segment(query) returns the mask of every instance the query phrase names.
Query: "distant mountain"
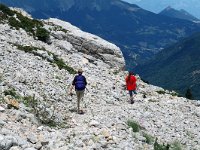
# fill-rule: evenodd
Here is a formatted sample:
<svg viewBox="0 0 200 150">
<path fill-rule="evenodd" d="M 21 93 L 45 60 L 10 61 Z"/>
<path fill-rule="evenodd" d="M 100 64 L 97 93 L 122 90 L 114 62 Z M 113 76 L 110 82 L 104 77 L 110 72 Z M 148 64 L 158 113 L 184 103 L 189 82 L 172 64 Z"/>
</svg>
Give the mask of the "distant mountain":
<svg viewBox="0 0 200 150">
<path fill-rule="evenodd" d="M 138 66 L 138 70 L 141 74 L 144 79 L 147 80 L 155 85 L 161 86 L 165 88 L 172 89 L 176 90 L 182 94 L 184 94 L 185 93 L 187 88 L 191 88 L 193 94 L 196 99 L 200 99 L 200 44 L 200 33 L 198 33 L 175 44 L 163 50 L 162 52 L 158 53 L 156 57 L 146 65 L 140 66 Z"/>
<path fill-rule="evenodd" d="M 182 19 L 192 21 L 199 21 L 199 19 L 198 19 L 186 11 L 182 9 L 181 10 L 177 10 L 169 6 L 168 7 L 164 9 L 164 10 L 159 13 L 160 15 L 164 15 L 169 17 Z"/>
<path fill-rule="evenodd" d="M 166 17 L 161 15 L 155 14 L 145 10 L 135 5 L 131 4 L 118 0 L 49 0 L 17 0 L 1 0 L 1 4 L 2 3 L 12 6 L 20 7 L 31 13 L 33 17 L 40 18 L 46 18 L 53 17 L 61 19 L 70 22 L 83 30 L 97 35 L 115 44 L 120 47 L 125 57 L 128 68 L 132 68 L 136 66 L 136 64 L 145 62 L 166 46 L 176 42 L 182 38 L 190 35 L 193 33 L 200 31 L 200 25 L 189 21 Z"/>
<path fill-rule="evenodd" d="M 164 9 L 168 6 L 172 6 L 174 8 L 178 10 L 183 9 L 185 10 L 194 16 L 198 18 L 200 18 L 200 10 L 199 12 L 200 5 L 200 1 L 198 0 L 123 0 L 134 4 L 135 4 L 145 9 L 153 12 L 158 13 Z"/>
</svg>

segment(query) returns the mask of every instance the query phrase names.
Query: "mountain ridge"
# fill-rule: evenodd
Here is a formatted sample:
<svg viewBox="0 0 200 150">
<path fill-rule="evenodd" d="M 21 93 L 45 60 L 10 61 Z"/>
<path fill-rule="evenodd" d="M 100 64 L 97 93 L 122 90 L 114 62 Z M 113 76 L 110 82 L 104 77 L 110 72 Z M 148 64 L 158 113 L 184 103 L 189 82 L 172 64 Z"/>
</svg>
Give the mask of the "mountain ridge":
<svg viewBox="0 0 200 150">
<path fill-rule="evenodd" d="M 170 6 L 168 6 L 168 7 L 161 11 L 159 14 L 162 15 L 174 18 L 182 19 L 192 21 L 198 21 L 200 20 L 190 14 L 186 11 L 184 9 L 178 10 L 175 9 Z"/>
<path fill-rule="evenodd" d="M 200 45 L 198 44 L 200 39 L 200 33 L 196 33 L 190 37 L 186 38 L 175 44 L 167 48 L 163 51 L 157 54 L 155 58 L 147 64 L 143 66 L 138 67 L 137 69 L 140 70 L 142 76 L 147 80 L 156 85 L 161 85 L 165 88 L 169 89 L 173 89 L 179 92 L 183 95 L 185 94 L 187 89 L 189 88 L 193 91 L 193 95 L 195 99 L 200 99 L 199 90 L 200 89 L 198 80 L 199 76 L 198 72 L 199 68 L 199 63 L 200 65 L 199 59 Z M 142 68 L 143 70 L 139 69 Z"/>
<path fill-rule="evenodd" d="M 133 4 L 126 3 L 119 0 L 115 0 L 103 1 L 97 0 L 83 1 L 84 5 L 79 5 L 78 1 L 72 0 L 66 5 L 67 10 L 61 9 L 65 3 L 60 7 L 63 1 L 50 1 L 53 3 L 43 5 L 44 1 L 37 8 L 37 6 L 42 1 L 34 1 L 33 4 L 23 1 L 21 7 L 25 7 L 23 5 L 27 4 L 26 7 L 31 6 L 35 9 L 30 10 L 33 17 L 40 18 L 48 18 L 49 16 L 57 18 L 68 21 L 77 26 L 83 30 L 97 35 L 115 44 L 120 47 L 122 51 L 126 61 L 127 68 L 131 69 L 135 67 L 137 64 L 142 63 L 151 58 L 158 52 L 168 45 L 174 43 L 180 39 L 200 30 L 200 25 L 183 20 L 166 17 L 161 16 L 150 12 L 143 9 Z M 2 0 L 1 2 L 6 3 L 11 5 L 9 6 L 21 6 L 16 4 L 11 0 L 7 1 Z M 56 6 L 52 8 L 51 5 Z"/>
<path fill-rule="evenodd" d="M 136 4 L 145 9 L 149 10 L 153 12 L 158 13 L 168 6 L 172 6 L 174 8 L 179 10 L 182 9 L 186 10 L 188 12 L 194 16 L 198 18 L 200 18 L 199 7 L 200 6 L 200 2 L 197 0 L 187 1 L 189 0 L 175 0 L 177 1 L 171 0 L 124 0 L 126 1 L 130 1 L 128 2 Z"/>
</svg>

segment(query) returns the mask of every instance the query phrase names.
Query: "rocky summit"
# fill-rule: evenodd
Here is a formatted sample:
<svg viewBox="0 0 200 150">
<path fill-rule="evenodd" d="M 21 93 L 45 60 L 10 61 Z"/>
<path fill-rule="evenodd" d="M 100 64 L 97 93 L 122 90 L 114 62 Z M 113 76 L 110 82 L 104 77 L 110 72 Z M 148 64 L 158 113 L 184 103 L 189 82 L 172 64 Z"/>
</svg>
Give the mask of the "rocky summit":
<svg viewBox="0 0 200 150">
<path fill-rule="evenodd" d="M 134 105 L 130 104 L 128 93 L 125 89 L 124 77 L 128 73 L 121 71 L 125 64 L 121 51 L 118 47 L 92 34 L 86 33 L 66 22 L 57 19 L 39 20 L 41 21 L 31 19 L 26 13 L 20 10 L 25 16 L 15 10 L 11 10 L 1 5 L 0 18 L 0 105 L 0 150 L 94 150 L 99 150 L 103 149 L 114 150 L 156 150 L 160 148 L 195 150 L 200 150 L 200 103 L 197 101 L 191 101 L 181 97 L 177 97 L 175 92 L 165 90 L 161 88 L 145 83 L 137 76 L 138 81 L 137 83 L 138 87 Z M 81 115 L 76 113 L 76 94 L 69 95 L 69 86 L 71 85 L 74 75 L 79 68 L 82 68 L 88 83 L 81 106 L 85 113 Z"/>
</svg>

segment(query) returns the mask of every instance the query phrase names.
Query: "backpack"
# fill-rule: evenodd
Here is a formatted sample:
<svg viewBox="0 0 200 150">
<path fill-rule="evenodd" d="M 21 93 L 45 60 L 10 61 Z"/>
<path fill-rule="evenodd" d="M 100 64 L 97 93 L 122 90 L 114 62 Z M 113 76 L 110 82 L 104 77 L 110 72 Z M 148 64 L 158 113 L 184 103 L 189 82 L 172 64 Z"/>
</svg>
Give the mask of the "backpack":
<svg viewBox="0 0 200 150">
<path fill-rule="evenodd" d="M 82 75 L 77 75 L 75 78 L 75 89 L 79 91 L 82 90 L 84 90 L 86 88 L 85 77 Z"/>
</svg>

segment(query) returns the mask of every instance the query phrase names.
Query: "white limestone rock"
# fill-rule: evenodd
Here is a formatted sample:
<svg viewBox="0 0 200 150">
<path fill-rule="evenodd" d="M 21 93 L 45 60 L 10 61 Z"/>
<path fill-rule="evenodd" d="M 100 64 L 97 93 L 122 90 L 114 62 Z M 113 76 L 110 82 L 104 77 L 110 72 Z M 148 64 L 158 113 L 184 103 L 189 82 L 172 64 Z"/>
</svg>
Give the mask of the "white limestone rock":
<svg viewBox="0 0 200 150">
<path fill-rule="evenodd" d="M 98 121 L 94 120 L 92 120 L 89 124 L 90 127 L 95 126 L 93 127 L 98 127 L 100 125 Z"/>
<path fill-rule="evenodd" d="M 6 109 L 0 106 L 0 112 L 4 112 L 5 110 Z"/>
</svg>

